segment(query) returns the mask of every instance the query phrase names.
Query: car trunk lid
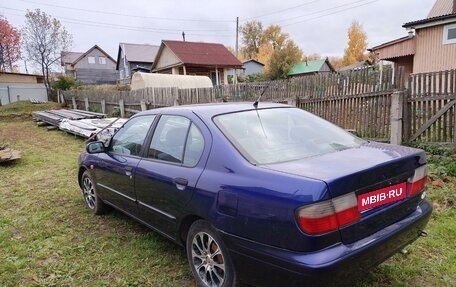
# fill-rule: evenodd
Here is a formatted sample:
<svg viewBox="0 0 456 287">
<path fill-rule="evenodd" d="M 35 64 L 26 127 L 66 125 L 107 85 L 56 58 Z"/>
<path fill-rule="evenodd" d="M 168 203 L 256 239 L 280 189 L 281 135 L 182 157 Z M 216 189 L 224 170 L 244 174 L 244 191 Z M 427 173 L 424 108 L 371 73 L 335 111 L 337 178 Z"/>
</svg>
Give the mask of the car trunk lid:
<svg viewBox="0 0 456 287">
<path fill-rule="evenodd" d="M 407 192 L 403 189 L 410 189 L 409 179 L 413 177 L 416 169 L 425 164 L 425 155 L 423 151 L 413 148 L 377 143 L 366 143 L 357 148 L 353 148 L 290 162 L 265 165 L 265 168 L 287 173 L 325 181 L 332 199 L 341 197 L 350 193 L 354 193 L 358 199 L 358 208 L 360 209 L 361 201 L 364 197 L 364 203 L 371 203 L 377 201 L 369 198 L 383 190 L 387 192 L 394 189 L 398 192 Z M 399 197 L 390 202 L 379 206 L 372 205 L 370 209 L 362 210 L 360 220 L 355 223 L 340 228 L 341 239 L 345 243 L 350 243 L 375 232 L 399 220 L 412 212 L 420 201 L 420 197 L 409 198 Z"/>
</svg>

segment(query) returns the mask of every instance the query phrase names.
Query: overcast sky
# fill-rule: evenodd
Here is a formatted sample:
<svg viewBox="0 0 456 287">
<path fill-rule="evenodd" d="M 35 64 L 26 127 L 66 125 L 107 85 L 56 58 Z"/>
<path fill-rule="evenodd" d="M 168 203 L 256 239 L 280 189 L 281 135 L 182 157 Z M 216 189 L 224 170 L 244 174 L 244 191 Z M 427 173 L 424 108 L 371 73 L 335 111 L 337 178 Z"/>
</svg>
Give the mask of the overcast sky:
<svg viewBox="0 0 456 287">
<path fill-rule="evenodd" d="M 182 40 L 182 31 L 185 31 L 187 41 L 217 42 L 234 48 L 236 40 L 236 16 L 241 24 L 253 20 L 261 21 L 265 27 L 271 24 L 279 24 L 306 54 L 318 53 L 323 56 L 342 56 L 347 43 L 347 29 L 353 20 L 360 22 L 368 37 L 368 48 L 407 35 L 402 25 L 407 22 L 425 18 L 436 0 L 289 0 L 285 1 L 269 0 L 151 0 L 132 0 L 128 1 L 108 0 L 80 0 L 76 1 L 28 0 L 0 0 L 0 12 L 15 28 L 24 26 L 26 10 L 38 8 L 59 19 L 73 36 L 73 52 L 85 52 L 96 43 L 116 60 L 119 43 L 143 43 L 159 45 L 161 40 Z"/>
</svg>

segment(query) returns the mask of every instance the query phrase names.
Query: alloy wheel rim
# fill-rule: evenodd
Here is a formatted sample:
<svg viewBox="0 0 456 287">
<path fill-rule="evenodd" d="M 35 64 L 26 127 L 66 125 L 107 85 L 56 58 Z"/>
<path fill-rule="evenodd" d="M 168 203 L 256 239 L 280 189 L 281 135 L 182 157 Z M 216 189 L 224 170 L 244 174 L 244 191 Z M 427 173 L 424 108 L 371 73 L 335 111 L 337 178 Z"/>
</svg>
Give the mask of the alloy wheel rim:
<svg viewBox="0 0 456 287">
<path fill-rule="evenodd" d="M 204 232 L 199 232 L 194 237 L 192 243 L 192 262 L 197 274 L 206 286 L 213 287 L 218 287 L 222 286 L 225 280 L 225 261 L 224 256 L 220 249 L 219 245 L 212 236 Z"/>
<path fill-rule="evenodd" d="M 83 181 L 83 186 L 84 198 L 88 207 L 91 209 L 94 209 L 95 207 L 95 193 L 92 182 L 91 181 L 88 177 L 85 177 Z"/>
</svg>

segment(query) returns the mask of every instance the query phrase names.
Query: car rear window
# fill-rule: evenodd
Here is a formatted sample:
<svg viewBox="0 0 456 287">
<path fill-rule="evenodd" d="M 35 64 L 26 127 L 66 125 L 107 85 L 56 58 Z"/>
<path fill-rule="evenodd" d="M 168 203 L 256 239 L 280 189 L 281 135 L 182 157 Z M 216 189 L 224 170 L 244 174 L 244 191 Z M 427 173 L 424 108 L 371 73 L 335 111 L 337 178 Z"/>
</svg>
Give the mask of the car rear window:
<svg viewBox="0 0 456 287">
<path fill-rule="evenodd" d="M 254 164 L 269 164 L 296 160 L 351 148 L 359 147 L 364 141 L 336 126 L 306 111 L 296 108 L 270 108 L 268 109 L 257 109 L 226 114 L 222 114 L 214 117 L 214 122 L 230 141 L 247 160 Z"/>
</svg>

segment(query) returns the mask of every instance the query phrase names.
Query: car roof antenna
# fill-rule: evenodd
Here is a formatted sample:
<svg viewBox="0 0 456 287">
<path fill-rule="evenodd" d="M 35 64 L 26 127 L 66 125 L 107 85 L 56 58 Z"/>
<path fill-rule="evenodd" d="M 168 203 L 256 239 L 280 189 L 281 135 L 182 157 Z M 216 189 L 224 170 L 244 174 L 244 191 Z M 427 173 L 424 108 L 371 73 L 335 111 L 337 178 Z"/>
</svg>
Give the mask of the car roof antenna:
<svg viewBox="0 0 456 287">
<path fill-rule="evenodd" d="M 268 89 L 272 82 L 269 82 L 269 83 L 263 90 L 258 98 L 253 104 L 254 108 L 258 108 L 258 104 L 261 98 L 266 91 Z"/>
</svg>

